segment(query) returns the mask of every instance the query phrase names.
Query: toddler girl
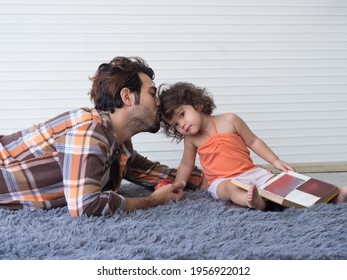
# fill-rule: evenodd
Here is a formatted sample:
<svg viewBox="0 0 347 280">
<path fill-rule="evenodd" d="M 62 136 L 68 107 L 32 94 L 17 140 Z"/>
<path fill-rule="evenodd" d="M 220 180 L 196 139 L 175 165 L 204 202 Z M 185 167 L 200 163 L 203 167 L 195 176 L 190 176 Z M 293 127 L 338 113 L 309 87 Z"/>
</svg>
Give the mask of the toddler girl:
<svg viewBox="0 0 347 280">
<path fill-rule="evenodd" d="M 187 181 L 195 165 L 196 154 L 198 153 L 201 165 L 208 182 L 208 191 L 216 198 L 223 200 L 229 200 L 241 206 L 262 210 L 266 207 L 266 202 L 259 194 L 257 189 L 275 175 L 261 167 L 256 166 L 251 159 L 249 149 L 280 171 L 294 170 L 290 165 L 280 159 L 260 138 L 256 136 L 242 119 L 234 113 L 226 113 L 219 115 L 211 115 L 216 105 L 205 89 L 197 87 L 189 83 L 177 83 L 167 88 L 160 87 L 159 94 L 162 113 L 162 125 L 166 134 L 180 141 L 184 138 L 184 152 L 176 176 L 176 182 Z M 230 179 L 235 179 L 250 185 L 250 189 L 246 191 L 232 184 Z M 347 188 L 344 188 L 335 202 L 342 202 L 347 200 Z"/>
</svg>

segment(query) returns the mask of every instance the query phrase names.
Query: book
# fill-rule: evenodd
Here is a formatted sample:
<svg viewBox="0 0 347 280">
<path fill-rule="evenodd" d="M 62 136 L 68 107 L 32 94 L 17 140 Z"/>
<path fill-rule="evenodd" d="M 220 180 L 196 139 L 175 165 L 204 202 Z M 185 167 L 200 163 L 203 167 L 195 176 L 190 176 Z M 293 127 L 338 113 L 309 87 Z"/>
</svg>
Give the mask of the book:
<svg viewBox="0 0 347 280">
<path fill-rule="evenodd" d="M 339 192 L 339 188 L 332 184 L 292 171 L 282 172 L 280 174 L 276 175 L 263 185 L 258 188 L 259 195 L 273 202 L 286 207 L 303 208 L 312 206 L 314 204 L 327 202 L 334 198 Z M 237 180 L 232 179 L 230 182 L 243 189 L 248 190 L 250 186 Z"/>
</svg>

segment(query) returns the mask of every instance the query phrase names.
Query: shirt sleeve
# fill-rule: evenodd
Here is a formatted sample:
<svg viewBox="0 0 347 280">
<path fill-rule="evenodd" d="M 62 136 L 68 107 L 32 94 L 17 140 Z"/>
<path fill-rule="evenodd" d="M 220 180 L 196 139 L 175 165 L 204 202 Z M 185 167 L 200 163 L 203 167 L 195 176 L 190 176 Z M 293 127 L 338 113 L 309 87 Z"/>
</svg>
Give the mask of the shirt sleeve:
<svg viewBox="0 0 347 280">
<path fill-rule="evenodd" d="M 177 171 L 177 168 L 170 168 L 166 165 L 162 165 L 159 161 L 154 162 L 139 154 L 136 150 L 132 150 L 132 154 L 128 161 L 127 172 L 126 170 L 125 179 L 136 184 L 140 185 L 153 190 L 156 185 L 159 181 L 165 179 L 174 182 Z M 186 188 L 193 190 L 197 190 L 202 183 L 203 177 L 203 173 L 199 168 L 195 167 L 187 183 Z"/>
<path fill-rule="evenodd" d="M 103 191 L 101 183 L 102 178 L 106 170 L 106 162 L 111 156 L 112 151 L 111 146 L 105 134 L 104 128 L 101 125 L 92 123 L 70 131 L 65 135 L 57 139 L 56 143 L 63 179 L 65 197 L 70 214 L 75 217 L 83 216 L 83 214 L 97 216 L 113 214 L 120 210 L 123 210 L 125 206 L 125 198 L 111 190 Z"/>
</svg>

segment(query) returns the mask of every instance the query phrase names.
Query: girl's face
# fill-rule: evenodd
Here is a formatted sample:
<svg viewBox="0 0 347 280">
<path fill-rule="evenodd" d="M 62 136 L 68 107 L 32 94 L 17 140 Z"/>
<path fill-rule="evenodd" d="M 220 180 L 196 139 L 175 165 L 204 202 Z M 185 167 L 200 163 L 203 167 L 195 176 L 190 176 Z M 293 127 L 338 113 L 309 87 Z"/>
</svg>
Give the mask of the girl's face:
<svg viewBox="0 0 347 280">
<path fill-rule="evenodd" d="M 172 119 L 168 122 L 170 126 L 175 126 L 176 130 L 183 135 L 194 135 L 200 132 L 202 121 L 202 116 L 200 112 L 194 109 L 194 107 L 190 105 L 182 105 L 175 109 Z"/>
</svg>

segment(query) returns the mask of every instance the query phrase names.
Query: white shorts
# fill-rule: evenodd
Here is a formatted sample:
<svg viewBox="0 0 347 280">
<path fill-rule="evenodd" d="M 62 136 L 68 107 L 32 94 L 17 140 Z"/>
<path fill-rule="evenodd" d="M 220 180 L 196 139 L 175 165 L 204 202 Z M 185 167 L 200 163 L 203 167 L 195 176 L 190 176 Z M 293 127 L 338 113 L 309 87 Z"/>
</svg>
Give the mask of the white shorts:
<svg viewBox="0 0 347 280">
<path fill-rule="evenodd" d="M 208 190 L 214 198 L 218 199 L 217 193 L 217 189 L 220 183 L 227 180 L 235 179 L 240 181 L 246 184 L 252 184 L 256 186 L 258 188 L 267 182 L 270 178 L 274 176 L 274 174 L 261 167 L 256 167 L 256 168 L 236 176 L 231 177 L 227 178 L 220 178 L 213 181 L 209 187 Z"/>
</svg>

